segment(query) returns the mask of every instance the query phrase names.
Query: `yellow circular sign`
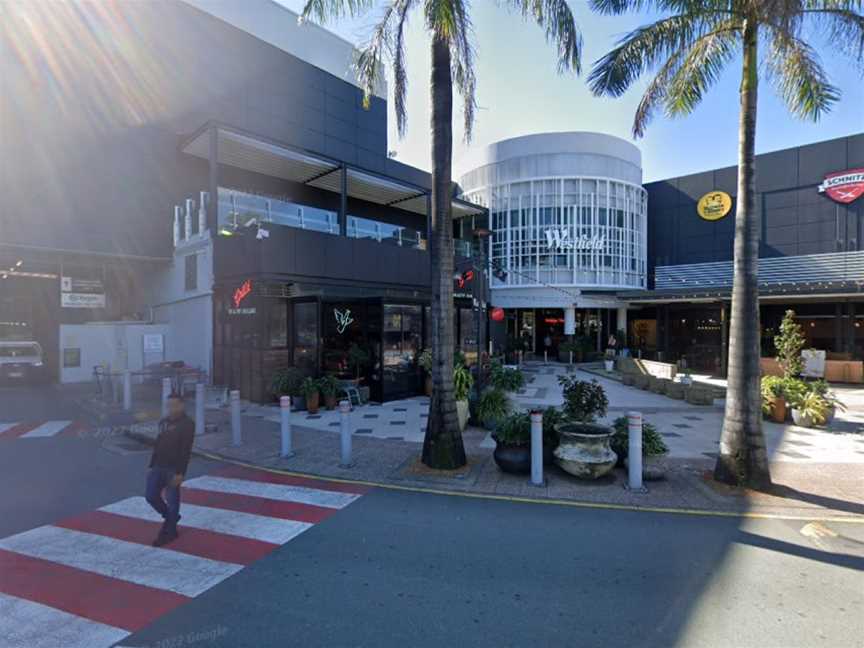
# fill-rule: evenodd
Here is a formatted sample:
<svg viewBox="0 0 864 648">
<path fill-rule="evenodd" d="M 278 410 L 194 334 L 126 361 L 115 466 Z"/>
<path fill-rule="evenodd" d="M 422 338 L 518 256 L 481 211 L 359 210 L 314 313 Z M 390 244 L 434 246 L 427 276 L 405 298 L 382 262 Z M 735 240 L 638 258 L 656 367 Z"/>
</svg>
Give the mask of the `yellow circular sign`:
<svg viewBox="0 0 864 648">
<path fill-rule="evenodd" d="M 701 218 L 710 221 L 715 221 L 720 219 L 727 215 L 731 209 L 732 203 L 732 199 L 727 193 L 720 191 L 715 191 L 706 194 L 699 199 L 697 206 L 697 211 Z"/>
</svg>

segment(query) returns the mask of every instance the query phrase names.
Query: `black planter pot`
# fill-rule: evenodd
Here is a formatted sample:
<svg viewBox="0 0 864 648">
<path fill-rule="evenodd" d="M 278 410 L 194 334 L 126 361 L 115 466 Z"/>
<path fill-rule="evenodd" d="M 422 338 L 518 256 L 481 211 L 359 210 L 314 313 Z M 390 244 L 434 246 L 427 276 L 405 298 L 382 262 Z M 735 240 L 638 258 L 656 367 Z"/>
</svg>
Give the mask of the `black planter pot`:
<svg viewBox="0 0 864 648">
<path fill-rule="evenodd" d="M 552 444 L 548 443 L 544 440 L 543 449 L 543 462 L 544 466 L 551 466 L 554 462 L 554 451 L 557 446 L 557 444 L 553 446 Z M 530 457 L 530 451 L 529 454 Z"/>
<path fill-rule="evenodd" d="M 529 445 L 520 446 L 504 445 L 497 442 L 493 455 L 494 460 L 500 469 L 504 472 L 514 474 L 529 474 L 531 469 L 531 454 Z"/>
</svg>

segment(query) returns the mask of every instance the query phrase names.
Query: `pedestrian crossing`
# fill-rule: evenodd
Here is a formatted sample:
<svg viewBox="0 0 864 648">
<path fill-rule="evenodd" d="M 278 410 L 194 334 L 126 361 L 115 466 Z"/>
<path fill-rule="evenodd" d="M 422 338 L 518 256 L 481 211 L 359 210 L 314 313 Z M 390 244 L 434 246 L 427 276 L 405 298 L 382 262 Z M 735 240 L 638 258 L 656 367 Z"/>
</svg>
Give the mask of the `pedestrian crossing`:
<svg viewBox="0 0 864 648">
<path fill-rule="evenodd" d="M 75 436 L 90 428 L 90 426 L 79 421 L 65 420 L 48 420 L 46 421 L 34 421 L 0 422 L 0 440 L 5 440 L 21 438 L 44 438 L 58 436 Z"/>
<path fill-rule="evenodd" d="M 365 487 L 268 472 L 240 466 L 230 466 L 183 483 L 179 539 L 158 549 L 151 544 L 163 520 L 141 497 L 128 497 L 93 511 L 0 539 L 0 647 L 5 648 L 77 647 L 108 648 L 228 578 L 357 500 L 369 490 Z"/>
</svg>

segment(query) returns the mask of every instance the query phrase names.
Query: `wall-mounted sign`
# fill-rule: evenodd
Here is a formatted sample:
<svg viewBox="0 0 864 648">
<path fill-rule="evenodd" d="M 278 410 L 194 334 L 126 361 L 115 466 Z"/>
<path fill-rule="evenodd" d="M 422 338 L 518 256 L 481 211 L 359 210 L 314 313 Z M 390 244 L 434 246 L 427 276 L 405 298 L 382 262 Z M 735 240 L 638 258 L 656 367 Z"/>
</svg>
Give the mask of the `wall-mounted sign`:
<svg viewBox="0 0 864 648">
<path fill-rule="evenodd" d="M 351 312 L 349 308 L 344 311 L 340 311 L 339 309 L 334 309 L 334 314 L 337 324 L 337 332 L 341 335 L 354 320 L 351 316 Z"/>
<path fill-rule="evenodd" d="M 599 236 L 589 237 L 584 235 L 572 240 L 569 235 L 571 233 L 565 228 L 554 228 L 545 231 L 545 235 L 549 249 L 559 251 L 568 249 L 583 250 L 602 250 L 605 245 L 605 239 Z"/>
<path fill-rule="evenodd" d="M 66 276 L 61 276 L 61 292 L 93 293 L 104 293 L 104 287 L 101 279 L 85 279 Z"/>
<path fill-rule="evenodd" d="M 461 289 L 465 287 L 466 283 L 473 281 L 474 277 L 474 270 L 469 270 L 462 273 L 461 275 L 456 281 L 457 288 Z"/>
<path fill-rule="evenodd" d="M 61 292 L 61 307 L 68 308 L 105 308 L 106 304 L 106 298 L 105 294 L 76 293 L 68 292 Z"/>
<path fill-rule="evenodd" d="M 232 301 L 235 307 L 227 309 L 229 315 L 251 315 L 256 313 L 256 308 L 252 307 L 245 307 L 241 308 L 241 305 L 252 291 L 252 284 L 251 280 L 247 279 L 235 290 L 232 296 Z"/>
<path fill-rule="evenodd" d="M 490 316 L 492 321 L 499 322 L 503 321 L 505 318 L 505 312 L 503 308 L 497 307 L 491 310 Z"/>
<path fill-rule="evenodd" d="M 162 334 L 144 334 L 142 341 L 144 353 L 162 353 L 164 350 L 164 338 Z"/>
<path fill-rule="evenodd" d="M 833 200 L 840 203 L 847 204 L 852 202 L 864 194 L 864 168 L 859 168 L 827 174 L 822 183 L 818 187 L 819 193 L 825 193 Z"/>
<path fill-rule="evenodd" d="M 732 204 L 732 199 L 730 195 L 725 192 L 719 191 L 714 191 L 706 194 L 701 197 L 697 204 L 697 211 L 700 217 L 709 221 L 715 221 L 724 217 L 730 212 Z"/>
<path fill-rule="evenodd" d="M 801 372 L 802 376 L 814 378 L 823 378 L 825 374 L 826 350 L 806 349 L 801 351 L 801 357 L 803 361 L 803 368 Z"/>
</svg>

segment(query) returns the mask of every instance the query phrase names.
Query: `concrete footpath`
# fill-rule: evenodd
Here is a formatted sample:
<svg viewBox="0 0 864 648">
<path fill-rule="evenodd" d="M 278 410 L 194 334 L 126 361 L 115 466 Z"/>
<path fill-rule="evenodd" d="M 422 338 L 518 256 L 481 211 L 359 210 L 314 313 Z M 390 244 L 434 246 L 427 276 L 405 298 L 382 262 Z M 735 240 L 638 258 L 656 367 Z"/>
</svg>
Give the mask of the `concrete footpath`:
<svg viewBox="0 0 864 648">
<path fill-rule="evenodd" d="M 539 488 L 528 483 L 527 477 L 503 474 L 491 458 L 494 445 L 486 430 L 469 427 L 463 435 L 469 464 L 461 470 L 446 472 L 429 470 L 419 460 L 421 443 L 405 440 L 406 436 L 372 436 L 369 426 L 372 407 L 384 419 L 387 408 L 404 412 L 411 409 L 401 402 L 355 409 L 351 414 L 353 454 L 351 467 L 340 467 L 339 424 L 315 427 L 325 416 L 339 416 L 323 410 L 310 421 L 306 412 L 292 412 L 294 458 L 280 458 L 280 430 L 277 407 L 246 404 L 242 418 L 243 439 L 239 448 L 232 445 L 229 412 L 221 410 L 207 412 L 209 432 L 196 438 L 194 449 L 197 453 L 269 468 L 335 479 L 353 480 L 387 487 L 450 492 L 492 497 L 558 501 L 573 505 L 700 511 L 723 515 L 757 514 L 812 519 L 849 519 L 864 522 L 864 471 L 860 462 L 807 462 L 787 460 L 776 454 L 772 457 L 773 488 L 768 492 L 733 489 L 712 481 L 713 456 L 670 456 L 660 461 L 666 475 L 662 481 L 647 482 L 648 493 L 634 493 L 625 489 L 626 472 L 617 468 L 611 476 L 594 482 L 579 482 L 553 465 L 546 467 L 547 484 Z M 155 421 L 111 428 L 115 432 L 125 432 L 138 438 L 151 439 L 157 434 Z M 864 448 L 864 436 L 855 433 L 854 440 Z M 665 414 L 657 411 L 653 419 L 660 424 Z"/>
</svg>

